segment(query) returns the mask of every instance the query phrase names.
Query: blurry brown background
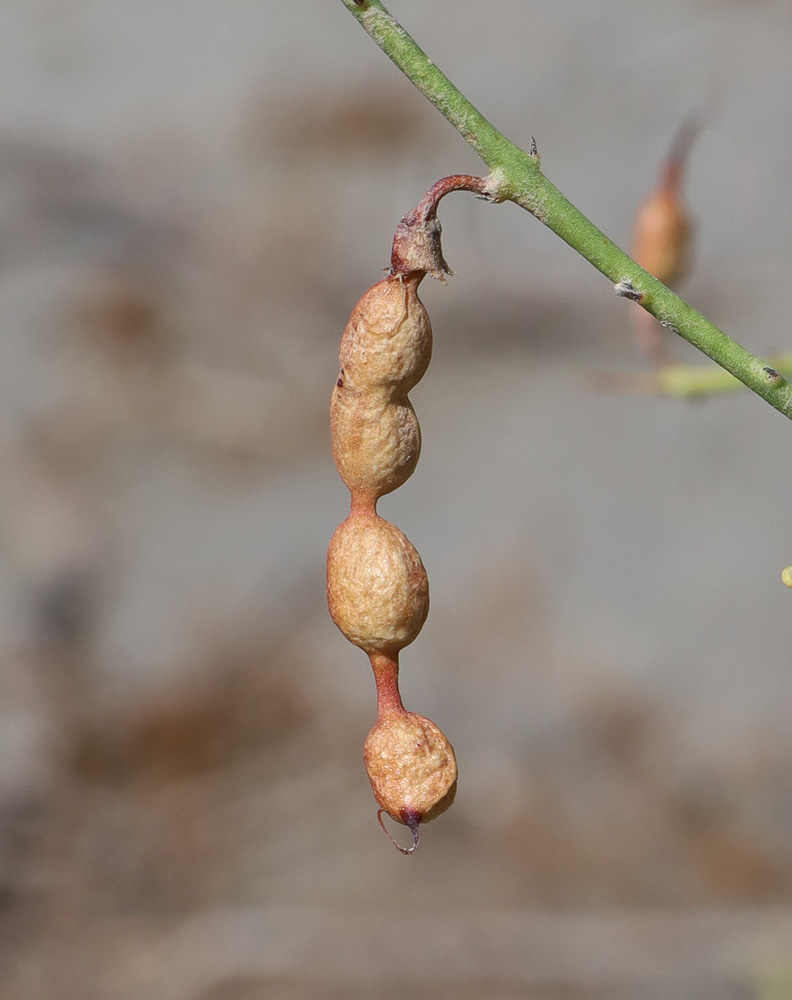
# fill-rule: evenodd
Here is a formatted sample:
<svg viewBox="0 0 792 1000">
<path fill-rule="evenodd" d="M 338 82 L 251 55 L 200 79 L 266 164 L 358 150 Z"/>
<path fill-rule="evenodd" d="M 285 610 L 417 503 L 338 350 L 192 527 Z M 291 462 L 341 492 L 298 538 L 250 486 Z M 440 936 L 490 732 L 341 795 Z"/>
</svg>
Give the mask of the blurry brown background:
<svg viewBox="0 0 792 1000">
<path fill-rule="evenodd" d="M 337 0 L 189 2 L 181 0 L 7 0 L 0 9 L 0 454 L 0 996 L 5 1000 L 228 1000 L 328 998 L 777 998 L 792 997 L 792 669 L 792 598 L 779 573 L 792 559 L 790 426 L 748 394 L 692 405 L 593 390 L 592 373 L 646 368 L 629 334 L 630 309 L 594 270 L 522 211 L 455 196 L 442 204 L 446 256 L 458 277 L 422 292 L 436 328 L 435 362 L 412 396 L 425 438 L 417 474 L 380 507 L 415 542 L 429 571 L 433 609 L 420 639 L 403 654 L 404 701 L 438 721 L 456 746 L 462 776 L 455 808 L 425 830 L 417 856 L 401 858 L 378 829 L 360 752 L 375 709 L 367 659 L 342 639 L 325 612 L 323 552 L 348 503 L 330 458 L 327 411 L 339 337 L 356 298 L 382 274 L 396 221 L 440 175 L 482 169 L 474 154 L 386 60 Z M 519 144 L 536 137 L 547 175 L 620 244 L 680 122 L 698 106 L 713 109 L 690 161 L 686 193 L 698 221 L 695 268 L 683 291 L 692 302 L 758 354 L 789 348 L 788 288 L 792 282 L 792 5 L 786 0 L 671 0 L 667 3 L 393 0 L 394 12 L 470 98 Z M 698 360 L 680 343 L 675 358 Z"/>
</svg>

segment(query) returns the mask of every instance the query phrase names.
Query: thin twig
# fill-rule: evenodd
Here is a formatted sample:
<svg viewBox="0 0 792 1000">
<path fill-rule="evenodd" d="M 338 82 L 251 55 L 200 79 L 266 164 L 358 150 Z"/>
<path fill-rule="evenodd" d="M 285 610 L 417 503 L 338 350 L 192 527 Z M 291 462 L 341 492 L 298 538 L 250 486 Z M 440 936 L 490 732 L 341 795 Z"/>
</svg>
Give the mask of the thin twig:
<svg viewBox="0 0 792 1000">
<path fill-rule="evenodd" d="M 783 374 L 768 375 L 771 366 L 742 347 L 637 264 L 590 221 L 543 175 L 534 142 L 530 154 L 509 141 L 481 114 L 427 56 L 379 0 L 341 0 L 393 62 L 460 133 L 492 171 L 490 190 L 497 201 L 510 200 L 528 210 L 604 274 L 615 286 L 629 283 L 640 297 L 640 305 L 667 327 L 683 337 L 784 415 L 792 420 L 792 384 Z"/>
</svg>

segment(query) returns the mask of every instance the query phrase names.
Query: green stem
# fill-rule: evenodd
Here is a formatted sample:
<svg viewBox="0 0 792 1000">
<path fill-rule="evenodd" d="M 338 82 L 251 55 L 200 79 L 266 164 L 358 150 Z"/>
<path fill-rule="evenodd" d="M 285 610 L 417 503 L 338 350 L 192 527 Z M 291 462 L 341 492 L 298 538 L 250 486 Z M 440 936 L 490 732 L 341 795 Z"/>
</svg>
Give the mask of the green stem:
<svg viewBox="0 0 792 1000">
<path fill-rule="evenodd" d="M 341 0 L 392 61 L 459 132 L 491 170 L 495 200 L 510 200 L 529 211 L 605 275 L 621 293 L 636 298 L 647 311 L 684 338 L 787 417 L 792 419 L 792 383 L 764 361 L 748 352 L 636 263 L 596 227 L 541 173 L 539 157 L 533 149 L 529 154 L 515 145 L 494 128 L 427 56 L 379 0 Z"/>
</svg>

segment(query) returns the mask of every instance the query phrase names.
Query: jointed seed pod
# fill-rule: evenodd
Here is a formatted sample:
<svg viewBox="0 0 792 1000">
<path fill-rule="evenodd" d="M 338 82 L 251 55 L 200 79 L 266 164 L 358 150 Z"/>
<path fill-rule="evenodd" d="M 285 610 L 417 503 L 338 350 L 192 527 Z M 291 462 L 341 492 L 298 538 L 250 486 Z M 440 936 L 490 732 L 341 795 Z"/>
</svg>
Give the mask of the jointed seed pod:
<svg viewBox="0 0 792 1000">
<path fill-rule="evenodd" d="M 339 353 L 340 369 L 331 404 L 331 427 L 334 457 L 341 476 L 354 498 L 365 495 L 375 500 L 402 485 L 413 472 L 419 456 L 421 442 L 419 425 L 407 394 L 423 376 L 431 359 L 432 331 L 426 311 L 416 293 L 424 272 L 414 272 L 404 277 L 391 275 L 366 292 L 355 308 L 344 332 Z"/>
<path fill-rule="evenodd" d="M 435 723 L 404 708 L 398 689 L 399 651 L 417 638 L 429 610 L 428 582 L 419 554 L 403 533 L 376 513 L 377 499 L 402 485 L 414 471 L 422 442 L 418 422 L 407 394 L 424 375 L 431 359 L 432 331 L 428 316 L 416 290 L 427 272 L 442 280 L 449 271 L 441 251 L 437 203 L 449 191 L 466 190 L 493 201 L 499 200 L 497 185 L 493 180 L 457 174 L 437 182 L 418 206 L 402 218 L 394 236 L 390 274 L 364 294 L 354 309 L 342 337 L 339 354 L 340 368 L 331 403 L 331 426 L 334 460 L 351 495 L 351 512 L 331 538 L 327 561 L 327 596 L 332 619 L 348 640 L 368 653 L 377 685 L 378 717 L 364 744 L 364 760 L 382 821 L 382 812 L 411 828 L 413 845 L 399 850 L 409 855 L 418 847 L 418 825 L 436 817 L 452 804 L 456 790 L 457 768 L 453 748 Z"/>
<path fill-rule="evenodd" d="M 416 639 L 428 613 L 429 599 L 426 574 L 418 552 L 401 531 L 376 513 L 377 499 L 402 485 L 414 471 L 421 448 L 420 428 L 407 394 L 424 375 L 432 354 L 432 329 L 416 289 L 427 272 L 441 278 L 449 271 L 441 253 L 437 203 L 450 190 L 468 190 L 495 199 L 489 181 L 460 175 L 440 180 L 415 209 L 403 218 L 395 234 L 390 274 L 366 292 L 355 307 L 343 335 L 339 354 L 340 368 L 331 403 L 331 426 L 334 460 L 351 495 L 351 512 L 331 538 L 327 561 L 327 594 L 331 617 L 348 640 L 368 653 L 377 684 L 378 720 L 365 741 L 364 759 L 379 811 L 410 827 L 414 844 L 402 852 L 411 853 L 418 847 L 418 826 L 442 813 L 454 800 L 458 772 L 452 746 L 433 722 L 404 708 L 398 689 L 399 651 Z"/>
<path fill-rule="evenodd" d="M 417 848 L 419 823 L 433 818 L 453 802 L 457 773 L 453 750 L 441 731 L 430 721 L 404 709 L 398 690 L 398 652 L 417 637 L 428 613 L 429 600 L 427 576 L 417 551 L 401 531 L 376 513 L 376 500 L 404 483 L 414 470 L 420 451 L 420 428 L 406 393 L 422 378 L 431 358 L 432 336 L 430 321 L 416 291 L 424 271 L 390 275 L 367 292 L 355 308 L 341 340 L 339 374 L 330 404 L 334 459 L 351 496 L 351 513 L 332 536 L 327 559 L 328 601 L 331 617 L 348 640 L 369 654 L 378 686 L 378 721 L 365 742 L 364 759 L 379 809 L 410 828 Z"/>
</svg>

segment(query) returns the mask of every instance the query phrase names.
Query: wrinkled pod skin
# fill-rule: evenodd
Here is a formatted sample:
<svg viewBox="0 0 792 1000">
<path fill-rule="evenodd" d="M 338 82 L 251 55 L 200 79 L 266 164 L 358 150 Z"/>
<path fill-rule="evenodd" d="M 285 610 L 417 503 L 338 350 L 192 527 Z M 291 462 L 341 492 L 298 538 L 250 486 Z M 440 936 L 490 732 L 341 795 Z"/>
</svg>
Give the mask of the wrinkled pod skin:
<svg viewBox="0 0 792 1000">
<path fill-rule="evenodd" d="M 385 278 L 366 292 L 354 309 L 341 340 L 339 374 L 331 401 L 331 428 L 335 463 L 351 494 L 351 513 L 334 533 L 327 555 L 327 594 L 331 617 L 347 639 L 370 655 L 378 690 L 378 720 L 365 742 L 364 760 L 379 808 L 414 832 L 413 851 L 418 844 L 417 825 L 435 817 L 452 804 L 458 775 L 453 750 L 442 732 L 428 719 L 404 709 L 398 690 L 398 653 L 418 636 L 429 610 L 428 581 L 419 554 L 403 533 L 376 513 L 376 500 L 402 485 L 414 471 L 420 452 L 420 427 L 407 395 L 423 375 L 431 359 L 432 333 L 428 315 L 416 292 L 424 271 Z"/>
<path fill-rule="evenodd" d="M 427 822 L 443 813 L 453 802 L 457 785 L 457 768 L 453 748 L 441 730 L 427 718 L 412 712 L 392 714 L 377 722 L 368 735 L 364 747 L 364 760 L 375 797 L 381 808 L 400 823 L 411 827 L 411 822 Z"/>
<path fill-rule="evenodd" d="M 396 526 L 376 515 L 365 517 L 352 515 L 334 533 L 329 547 L 327 566 L 329 609 L 334 622 L 348 640 L 370 654 L 381 653 L 394 655 L 417 638 L 428 613 L 429 598 L 426 572 L 416 549 Z"/>
<path fill-rule="evenodd" d="M 417 294 L 417 281 L 389 277 L 378 283 L 363 296 L 353 311 L 342 338 L 339 355 L 340 369 L 331 404 L 331 428 L 334 458 L 343 480 L 352 493 L 363 493 L 375 499 L 399 488 L 413 472 L 420 454 L 421 440 L 418 422 L 407 394 L 423 376 L 431 359 L 432 333 L 427 313 Z"/>
</svg>

